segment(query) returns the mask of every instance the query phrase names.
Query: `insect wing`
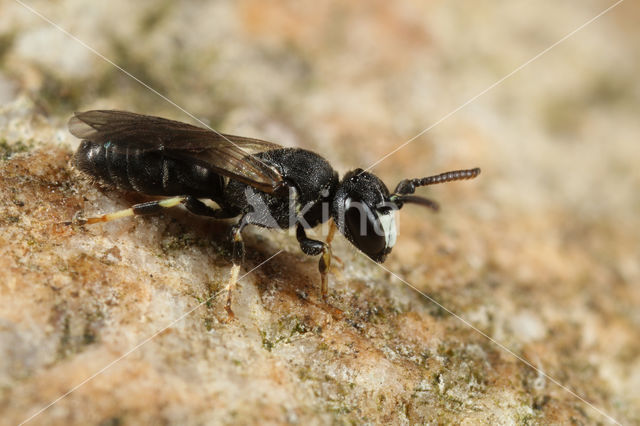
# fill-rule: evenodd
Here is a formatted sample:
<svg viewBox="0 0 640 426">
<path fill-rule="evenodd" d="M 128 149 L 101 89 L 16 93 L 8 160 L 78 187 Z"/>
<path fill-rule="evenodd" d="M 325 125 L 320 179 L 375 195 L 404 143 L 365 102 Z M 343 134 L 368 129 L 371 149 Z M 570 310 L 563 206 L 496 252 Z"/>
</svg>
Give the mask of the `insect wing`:
<svg viewBox="0 0 640 426">
<path fill-rule="evenodd" d="M 283 183 L 282 177 L 276 169 L 266 164 L 252 154 L 282 147 L 276 144 L 256 139 L 220 134 L 213 131 L 177 121 L 123 111 L 109 110 L 95 110 L 77 113 L 69 120 L 69 130 L 76 137 L 103 144 L 112 143 L 112 149 L 125 151 L 135 149 L 145 152 L 160 152 L 169 157 L 193 162 L 209 168 L 222 175 L 245 183 L 265 192 L 274 193 Z"/>
</svg>

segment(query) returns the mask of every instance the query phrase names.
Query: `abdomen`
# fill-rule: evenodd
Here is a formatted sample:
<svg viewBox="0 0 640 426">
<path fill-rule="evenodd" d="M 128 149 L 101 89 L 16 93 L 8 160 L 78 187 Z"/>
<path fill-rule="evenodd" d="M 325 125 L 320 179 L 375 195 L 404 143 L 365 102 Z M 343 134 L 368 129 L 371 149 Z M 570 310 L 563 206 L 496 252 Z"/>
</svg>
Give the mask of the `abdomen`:
<svg viewBox="0 0 640 426">
<path fill-rule="evenodd" d="M 119 146 L 111 143 L 104 144 L 83 140 L 80 145 L 74 157 L 75 166 L 81 171 L 98 179 L 103 182 L 125 190 L 135 191 L 143 194 L 164 196 L 185 195 L 215 199 L 222 195 L 224 187 L 224 178 L 207 168 L 196 163 L 187 163 L 183 161 L 168 157 L 157 151 L 147 151 L 137 148 Z"/>
</svg>

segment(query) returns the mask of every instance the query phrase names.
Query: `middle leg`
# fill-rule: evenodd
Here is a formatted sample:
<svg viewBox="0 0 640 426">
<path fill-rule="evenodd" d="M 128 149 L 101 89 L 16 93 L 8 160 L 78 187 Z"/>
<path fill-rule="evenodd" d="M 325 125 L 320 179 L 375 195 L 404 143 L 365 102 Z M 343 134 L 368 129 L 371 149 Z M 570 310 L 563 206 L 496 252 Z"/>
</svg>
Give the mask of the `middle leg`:
<svg viewBox="0 0 640 426">
<path fill-rule="evenodd" d="M 233 290 L 235 289 L 238 279 L 240 269 L 244 259 L 245 250 L 244 249 L 244 244 L 241 233 L 245 226 L 249 224 L 246 213 L 235 226 L 231 227 L 230 237 L 232 245 L 232 266 L 230 274 L 230 277 L 226 286 L 227 297 L 225 307 L 225 308 L 230 320 L 235 317 L 231 307 Z"/>
</svg>

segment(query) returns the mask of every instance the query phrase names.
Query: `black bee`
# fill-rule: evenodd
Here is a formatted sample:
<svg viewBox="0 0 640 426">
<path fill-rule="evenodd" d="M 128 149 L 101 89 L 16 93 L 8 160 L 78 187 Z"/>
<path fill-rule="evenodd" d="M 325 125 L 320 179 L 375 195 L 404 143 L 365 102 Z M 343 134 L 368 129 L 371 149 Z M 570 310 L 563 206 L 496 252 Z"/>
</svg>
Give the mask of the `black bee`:
<svg viewBox="0 0 640 426">
<path fill-rule="evenodd" d="M 241 232 L 248 225 L 285 229 L 295 226 L 297 239 L 303 252 L 310 256 L 320 255 L 321 294 L 324 300 L 327 294 L 327 274 L 331 260 L 330 242 L 335 228 L 331 228 L 327 243 L 307 237 L 305 229 L 312 228 L 331 219 L 343 235 L 357 248 L 376 262 L 383 262 L 396 242 L 395 212 L 408 202 L 438 210 L 437 204 L 428 199 L 412 195 L 417 187 L 450 181 L 474 178 L 481 172 L 479 168 L 454 171 L 425 178 L 402 180 L 392 194 L 378 177 L 361 169 L 350 171 L 340 180 L 337 173 L 323 157 L 308 150 L 284 147 L 261 140 L 221 134 L 214 131 L 167 119 L 114 110 L 96 110 L 74 114 L 69 123 L 70 132 L 82 141 L 74 157 L 75 167 L 86 174 L 119 188 L 147 195 L 172 197 L 135 205 L 128 209 L 100 216 L 65 223 L 92 224 L 131 215 L 156 213 L 162 209 L 182 204 L 192 213 L 220 219 L 238 217 L 239 221 L 231 228 L 232 254 L 233 263 L 225 308 L 232 318 L 231 296 L 245 252 Z M 201 200 L 213 200 L 217 208 L 210 207 Z"/>
</svg>

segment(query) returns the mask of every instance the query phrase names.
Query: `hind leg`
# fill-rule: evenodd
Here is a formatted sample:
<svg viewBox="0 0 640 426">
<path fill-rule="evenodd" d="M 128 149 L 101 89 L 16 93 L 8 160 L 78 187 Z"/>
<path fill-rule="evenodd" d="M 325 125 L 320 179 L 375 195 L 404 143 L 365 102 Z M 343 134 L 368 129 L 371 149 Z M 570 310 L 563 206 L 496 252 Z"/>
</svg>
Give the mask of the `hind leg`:
<svg viewBox="0 0 640 426">
<path fill-rule="evenodd" d="M 208 216 L 220 219 L 233 217 L 237 215 L 223 209 L 214 209 L 208 206 L 193 196 L 179 196 L 160 200 L 152 201 L 136 204 L 129 208 L 95 217 L 86 218 L 76 217 L 71 221 L 62 222 L 65 225 L 78 225 L 91 224 L 110 221 L 125 217 L 137 215 L 146 215 L 160 213 L 163 209 L 175 207 L 182 204 L 191 212 L 198 215 Z"/>
</svg>

